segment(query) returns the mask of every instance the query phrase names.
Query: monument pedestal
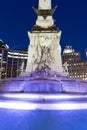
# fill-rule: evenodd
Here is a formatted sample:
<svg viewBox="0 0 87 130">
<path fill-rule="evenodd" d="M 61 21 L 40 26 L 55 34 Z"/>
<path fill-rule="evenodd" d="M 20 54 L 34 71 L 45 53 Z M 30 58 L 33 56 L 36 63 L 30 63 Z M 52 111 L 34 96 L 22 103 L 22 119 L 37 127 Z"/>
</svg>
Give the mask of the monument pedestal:
<svg viewBox="0 0 87 130">
<path fill-rule="evenodd" d="M 63 71 L 62 63 L 61 58 L 61 48 L 60 43 L 61 31 L 57 32 L 59 33 L 30 33 L 29 31 L 28 35 L 30 39 L 30 43 L 28 51 L 28 58 L 26 70 L 27 73 L 31 73 L 32 74 L 34 72 L 39 71 L 37 72 L 43 71 L 43 73 L 46 73 L 48 71 L 49 73 L 54 72 L 58 74 L 63 76 L 66 75 Z"/>
</svg>

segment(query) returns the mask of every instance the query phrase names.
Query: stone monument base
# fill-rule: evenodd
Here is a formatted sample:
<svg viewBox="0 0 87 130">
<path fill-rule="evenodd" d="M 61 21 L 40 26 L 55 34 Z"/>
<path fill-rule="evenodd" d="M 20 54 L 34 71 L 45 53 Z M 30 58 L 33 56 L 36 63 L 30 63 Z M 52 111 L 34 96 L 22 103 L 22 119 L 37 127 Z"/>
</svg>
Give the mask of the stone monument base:
<svg viewBox="0 0 87 130">
<path fill-rule="evenodd" d="M 25 77 L 14 78 L 0 81 L 0 92 L 3 93 L 87 93 L 87 81 L 85 81 L 78 79 L 74 79 L 66 77 L 58 76 L 60 77 L 56 76 L 53 77 L 49 76 L 51 77 L 45 76 L 36 76 L 38 77 L 23 76 Z"/>
</svg>

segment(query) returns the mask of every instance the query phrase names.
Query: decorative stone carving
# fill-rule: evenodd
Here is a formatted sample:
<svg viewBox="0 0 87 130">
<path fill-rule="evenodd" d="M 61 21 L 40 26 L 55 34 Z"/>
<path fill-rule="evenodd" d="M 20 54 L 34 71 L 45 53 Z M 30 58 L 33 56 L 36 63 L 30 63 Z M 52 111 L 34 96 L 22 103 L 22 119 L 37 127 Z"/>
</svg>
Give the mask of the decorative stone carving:
<svg viewBox="0 0 87 130">
<path fill-rule="evenodd" d="M 63 65 L 63 72 L 67 73 L 67 75 L 69 75 L 68 70 L 68 63 L 66 61 Z"/>
<path fill-rule="evenodd" d="M 26 71 L 31 73 L 37 70 L 42 71 L 44 71 L 45 73 L 46 68 L 49 68 L 50 71 L 54 71 L 58 73 L 62 73 L 63 71 L 61 60 L 61 48 L 59 43 L 60 41 L 61 32 L 57 33 L 46 33 L 48 34 L 44 33 L 28 33 L 30 40 L 29 52 L 28 57 L 28 61 Z"/>
<path fill-rule="evenodd" d="M 43 9 L 37 9 L 34 7 L 32 7 L 34 11 L 35 11 L 38 16 L 43 16 L 43 17 L 45 20 L 47 16 L 49 16 L 53 15 L 53 14 L 55 11 L 57 7 L 56 5 L 56 7 L 51 9 L 47 9 L 41 10 Z"/>
<path fill-rule="evenodd" d="M 36 25 L 32 28 L 32 32 L 47 32 L 45 33 L 50 32 L 55 32 L 55 33 L 59 32 L 59 30 L 57 26 L 55 25 L 53 25 L 47 28 L 41 27 L 37 25 Z"/>
</svg>

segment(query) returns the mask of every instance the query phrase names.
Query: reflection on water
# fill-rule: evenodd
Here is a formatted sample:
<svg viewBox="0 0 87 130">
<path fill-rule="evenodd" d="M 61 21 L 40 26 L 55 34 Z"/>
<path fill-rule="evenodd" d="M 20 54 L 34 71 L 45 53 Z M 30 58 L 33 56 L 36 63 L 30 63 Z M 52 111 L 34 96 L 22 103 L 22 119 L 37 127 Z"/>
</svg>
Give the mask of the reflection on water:
<svg viewBox="0 0 87 130">
<path fill-rule="evenodd" d="M 25 111 L 21 110 L 4 109 L 0 109 L 0 130 L 87 130 L 87 110 L 82 110 L 66 111 L 39 111 L 41 110 L 33 111 L 27 111 L 29 110 Z"/>
</svg>

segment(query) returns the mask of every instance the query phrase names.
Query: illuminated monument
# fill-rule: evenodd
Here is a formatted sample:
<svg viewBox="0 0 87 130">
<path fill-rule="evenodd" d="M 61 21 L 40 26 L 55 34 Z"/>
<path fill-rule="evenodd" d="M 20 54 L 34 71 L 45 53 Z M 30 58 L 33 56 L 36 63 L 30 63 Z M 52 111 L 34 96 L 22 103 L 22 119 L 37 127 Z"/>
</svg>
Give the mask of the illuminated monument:
<svg viewBox="0 0 87 130">
<path fill-rule="evenodd" d="M 28 60 L 26 70 L 26 72 L 32 74 L 37 73 L 37 75 L 52 75 L 50 74 L 56 75 L 54 74 L 63 75 L 61 76 L 65 75 L 63 71 L 61 57 L 61 48 L 60 44 L 61 32 L 54 23 L 54 19 L 53 19 L 52 15 L 54 12 L 56 8 L 51 8 L 51 0 L 39 0 L 39 5 L 38 9 L 37 9 L 33 7 L 34 11 L 36 12 L 38 16 L 37 15 L 36 25 L 34 25 L 31 32 L 28 32 L 29 40 L 30 38 L 30 43 L 28 51 Z"/>
<path fill-rule="evenodd" d="M 21 73 L 20 77 L 9 79 L 4 80 L 0 82 L 0 92 L 5 92 L 30 93 L 39 93 L 39 94 L 43 93 L 47 94 L 50 93 L 54 94 L 55 93 L 79 93 L 86 93 L 87 91 L 87 82 L 85 81 L 74 78 L 69 78 L 68 75 L 67 69 L 67 65 L 64 66 L 64 68 L 62 67 L 61 54 L 61 49 L 60 42 L 61 32 L 54 23 L 54 20 L 52 16 L 56 8 L 51 8 L 51 0 L 39 0 L 39 5 L 38 9 L 37 9 L 33 7 L 34 10 L 37 14 L 37 18 L 36 23 L 33 27 L 30 33 L 29 31 L 28 34 L 30 40 L 30 44 L 28 50 L 28 57 L 26 69 L 24 73 Z"/>
</svg>

